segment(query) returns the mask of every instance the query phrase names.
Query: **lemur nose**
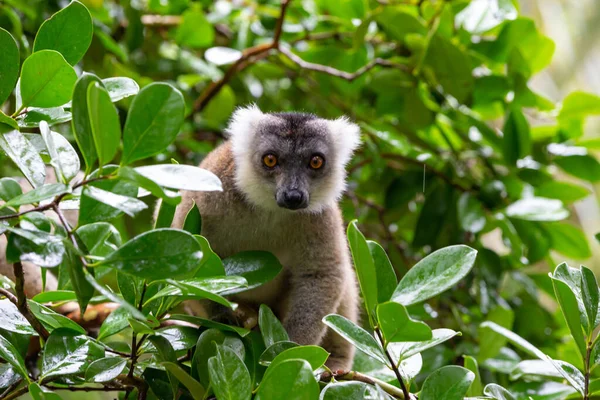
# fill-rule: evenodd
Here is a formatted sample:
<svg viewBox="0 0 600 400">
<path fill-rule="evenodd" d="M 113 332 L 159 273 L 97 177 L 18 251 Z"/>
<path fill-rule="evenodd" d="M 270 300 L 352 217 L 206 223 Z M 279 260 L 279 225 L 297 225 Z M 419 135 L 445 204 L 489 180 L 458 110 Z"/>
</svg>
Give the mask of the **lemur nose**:
<svg viewBox="0 0 600 400">
<path fill-rule="evenodd" d="M 292 189 L 284 192 L 283 197 L 283 206 L 289 209 L 295 210 L 297 209 L 304 208 L 308 205 L 306 199 L 304 195 L 300 190 Z"/>
</svg>

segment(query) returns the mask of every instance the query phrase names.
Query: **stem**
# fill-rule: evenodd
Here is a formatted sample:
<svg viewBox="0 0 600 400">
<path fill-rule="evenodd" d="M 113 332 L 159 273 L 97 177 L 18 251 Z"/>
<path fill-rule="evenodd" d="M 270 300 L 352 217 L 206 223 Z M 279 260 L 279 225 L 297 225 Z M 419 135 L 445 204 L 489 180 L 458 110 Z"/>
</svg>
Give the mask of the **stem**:
<svg viewBox="0 0 600 400">
<path fill-rule="evenodd" d="M 16 399 L 28 392 L 28 385 L 26 385 L 2 398 L 2 400 L 11 400 Z"/>
<path fill-rule="evenodd" d="M 409 391 L 402 377 L 398 368 L 393 359 L 393 358 L 387 349 L 386 345 L 379 327 L 375 327 L 375 332 L 384 350 L 385 354 L 389 361 L 400 385 L 403 393 L 404 399 L 409 400 L 411 399 Z"/>
<path fill-rule="evenodd" d="M 395 397 L 406 399 L 404 392 L 396 387 L 378 379 L 355 371 L 351 371 L 346 373 L 338 375 L 332 374 L 332 375 L 336 380 L 353 381 L 357 381 L 380 387 L 387 393 Z M 327 375 L 324 375 L 323 378 L 327 378 Z"/>
<path fill-rule="evenodd" d="M 590 368 L 591 359 L 591 355 L 593 344 L 591 340 L 588 340 L 587 344 L 587 348 L 586 355 L 584 362 L 584 400 L 589 400 L 589 387 L 591 371 Z"/>
</svg>

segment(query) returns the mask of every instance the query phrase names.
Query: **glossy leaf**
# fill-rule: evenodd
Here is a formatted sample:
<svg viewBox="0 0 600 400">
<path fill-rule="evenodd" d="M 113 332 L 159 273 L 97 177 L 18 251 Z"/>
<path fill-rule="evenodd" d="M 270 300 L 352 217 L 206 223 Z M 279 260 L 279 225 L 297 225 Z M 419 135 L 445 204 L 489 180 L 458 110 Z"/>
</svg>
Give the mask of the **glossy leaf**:
<svg viewBox="0 0 600 400">
<path fill-rule="evenodd" d="M 172 229 L 160 229 L 144 233 L 132 239 L 106 258 L 103 263 L 125 273 L 151 280 L 189 276 L 197 268 L 202 256 L 200 244 L 188 232 Z"/>
<path fill-rule="evenodd" d="M 441 328 L 432 330 L 432 338 L 428 340 L 416 342 L 391 343 L 387 348 L 400 360 L 404 360 L 451 339 L 456 336 L 462 334 L 451 329 Z"/>
<path fill-rule="evenodd" d="M 23 63 L 20 78 L 20 93 L 23 106 L 30 106 L 47 108 L 61 106 L 69 101 L 77 78 L 76 74 L 72 66 L 67 63 L 61 54 L 53 50 L 41 50 L 28 57 Z"/>
<path fill-rule="evenodd" d="M 152 83 L 142 89 L 134 99 L 126 121 L 123 133 L 123 151 L 122 164 L 128 164 L 140 159 L 146 158 L 164 150 L 175 138 L 183 121 L 185 106 L 182 94 L 171 86 L 163 83 Z"/>
<path fill-rule="evenodd" d="M 121 130 L 120 123 L 116 108 L 113 105 L 106 89 L 97 82 L 93 82 L 88 86 L 86 96 L 90 127 L 95 147 L 96 152 L 100 166 L 108 164 L 115 156 L 119 147 L 121 134 Z"/>
<path fill-rule="evenodd" d="M 380 303 L 377 309 L 377 322 L 383 333 L 386 342 L 399 342 L 424 341 L 432 339 L 432 330 L 423 322 L 412 319 L 403 305 L 393 302 Z"/>
<path fill-rule="evenodd" d="M 125 77 L 114 77 L 110 78 L 102 79 L 102 83 L 108 92 L 112 102 L 116 102 L 125 98 L 136 95 L 140 90 L 139 86 L 133 79 Z"/>
<path fill-rule="evenodd" d="M 419 398 L 423 400 L 435 400 L 439 399 L 452 400 L 462 400 L 465 396 L 471 384 L 475 378 L 475 374 L 464 368 L 456 366 L 445 366 L 433 372 L 424 382 Z"/>
<path fill-rule="evenodd" d="M 20 62 L 19 57 L 19 50 L 16 41 L 9 32 L 2 28 L 0 28 L 0 53 L 3 54 L 3 60 L 0 66 L 0 104 L 4 103 L 12 92 L 15 87 L 19 73 L 19 66 Z"/>
<path fill-rule="evenodd" d="M 15 346 L 2 336 L 0 336 L 0 355 L 2 358 L 4 360 L 14 367 L 15 369 L 25 380 L 30 381 L 29 377 L 28 372 L 23 359 L 21 355 Z"/>
<path fill-rule="evenodd" d="M 249 334 L 251 330 L 233 325 L 228 325 L 204 318 L 185 314 L 172 314 L 169 319 L 183 321 L 200 326 L 217 329 L 223 331 L 227 331 L 237 333 L 241 338 Z"/>
<path fill-rule="evenodd" d="M 359 230 L 355 221 L 349 224 L 347 231 L 347 236 L 352 255 L 359 284 L 371 326 L 373 326 L 375 311 L 378 301 L 377 274 L 373 258 L 370 251 L 368 244 L 364 236 Z"/>
<path fill-rule="evenodd" d="M 18 127 L 23 128 L 34 128 L 39 127 L 42 121 L 46 122 L 50 126 L 52 126 L 66 122 L 71 121 L 72 117 L 71 112 L 65 111 L 63 107 L 42 108 L 32 107 L 27 109 L 27 112 L 18 117 L 17 118 Z"/>
<path fill-rule="evenodd" d="M 42 360 L 42 378 L 48 378 L 56 376 L 65 376 L 83 373 L 86 369 L 88 364 L 92 361 L 104 357 L 104 351 L 100 346 L 92 342 L 84 336 L 67 329 L 57 329 L 52 332 L 45 345 L 45 349 Z"/>
<path fill-rule="evenodd" d="M 76 83 L 72 95 L 72 114 L 73 118 L 72 125 L 72 129 L 79 148 L 85 161 L 87 173 L 91 172 L 98 158 L 95 141 L 92 129 L 92 124 L 90 120 L 90 114 L 87 96 L 89 87 L 95 83 L 101 83 L 100 79 L 95 75 L 87 73 L 83 73 Z"/>
<path fill-rule="evenodd" d="M 4 330 L 22 335 L 38 335 L 35 331 L 19 311 L 15 305 L 7 299 L 2 299 L 0 302 L 0 324 Z"/>
<path fill-rule="evenodd" d="M 330 383 L 322 390 L 320 398 L 322 400 L 352 400 L 375 399 L 379 399 L 376 388 L 375 387 L 362 382 L 349 381 L 345 382 L 338 382 Z"/>
<path fill-rule="evenodd" d="M 274 279 L 281 272 L 283 268 L 278 259 L 272 254 L 268 252 L 256 251 L 247 251 L 238 253 L 223 260 L 223 266 L 228 276 L 239 276 L 245 278 L 247 282 L 247 286 L 239 289 L 233 289 L 226 294 L 231 294 L 256 288 Z"/>
<path fill-rule="evenodd" d="M 84 189 L 84 194 L 88 197 L 125 213 L 133 217 L 138 213 L 147 208 L 147 205 L 143 202 L 135 198 L 125 196 L 101 189 L 94 186 L 86 186 Z"/>
<path fill-rule="evenodd" d="M 592 252 L 590 248 L 585 235 L 581 229 L 573 225 L 565 223 L 553 223 L 547 225 L 547 232 L 551 239 L 553 249 L 570 258 L 579 260 L 586 259 L 592 256 Z"/>
<path fill-rule="evenodd" d="M 387 302 L 391 297 L 397 284 L 397 278 L 393 267 L 385 251 L 381 245 L 373 241 L 366 240 L 374 262 L 377 279 L 377 299 L 379 303 Z"/>
<path fill-rule="evenodd" d="M 327 351 L 321 347 L 317 346 L 295 346 L 285 350 L 280 353 L 269 363 L 264 365 L 275 367 L 277 365 L 287 360 L 298 359 L 304 360 L 308 362 L 313 370 L 317 370 L 324 365 L 329 355 Z M 286 342 L 277 342 L 281 344 Z"/>
<path fill-rule="evenodd" d="M 28 306 L 33 314 L 51 334 L 55 330 L 62 328 L 66 328 L 68 331 L 79 334 L 85 335 L 86 333 L 85 329 L 78 324 L 67 317 L 55 312 L 51 309 L 29 299 Z"/>
<path fill-rule="evenodd" d="M 174 164 L 159 164 L 140 167 L 135 169 L 138 173 L 157 183 L 161 186 L 174 189 L 196 191 L 222 191 L 222 186 L 218 177 L 211 172 L 201 168 L 186 165 Z"/>
<path fill-rule="evenodd" d="M 508 116 L 504 127 L 503 150 L 505 159 L 509 164 L 514 165 L 518 160 L 523 158 L 531 153 L 531 140 L 529 126 L 525 116 L 519 111 L 512 110 Z"/>
<path fill-rule="evenodd" d="M 194 379 L 181 367 L 177 363 L 169 362 L 163 362 L 162 364 L 165 368 L 168 371 L 174 376 L 189 390 L 191 395 L 194 400 L 202 400 L 204 397 L 205 390 L 199 382 Z"/>
<path fill-rule="evenodd" d="M 217 346 L 216 355 L 208 360 L 208 369 L 212 386 L 215 392 L 216 396 L 219 400 L 243 400 L 250 399 L 252 390 L 250 374 L 243 362 L 233 350 L 226 346 Z"/>
<path fill-rule="evenodd" d="M 6 130 L 0 126 L 0 147 L 9 158 L 14 162 L 25 177 L 34 188 L 43 185 L 46 173 L 44 163 L 41 158 L 32 145 L 18 130 Z"/>
<path fill-rule="evenodd" d="M 127 360 L 120 357 L 105 357 L 92 362 L 87 368 L 85 374 L 86 381 L 99 383 L 104 382 L 108 382 L 114 379 L 124 371 L 127 365 Z"/>
<path fill-rule="evenodd" d="M 406 306 L 418 303 L 446 291 L 467 275 L 474 265 L 477 251 L 467 246 L 461 245 L 447 247 L 432 253 L 420 261 L 413 267 L 409 271 L 401 280 L 393 294 L 392 300 Z"/>
<path fill-rule="evenodd" d="M 64 182 L 68 182 L 78 174 L 80 169 L 80 162 L 79 157 L 75 150 L 68 141 L 68 140 L 58 133 L 50 131 L 48 124 L 43 121 L 40 124 L 40 131 L 47 150 L 51 159 L 51 164 L 54 168 L 57 178 Z"/>
<path fill-rule="evenodd" d="M 18 182 L 11 178 L 0 178 L 0 199 L 6 202 L 22 194 L 22 189 Z"/>
<path fill-rule="evenodd" d="M 318 399 L 319 395 L 319 387 L 314 377 L 309 362 L 302 360 L 288 360 L 268 369 L 258 389 L 256 396 L 256 400 L 272 400 L 284 398 L 291 400 L 301 399 L 312 400 Z"/>
<path fill-rule="evenodd" d="M 62 194 L 67 193 L 71 190 L 67 185 L 60 183 L 53 184 L 47 184 L 13 198 L 5 204 L 12 207 L 28 204 L 38 203 L 43 200 L 49 199 Z"/>
<path fill-rule="evenodd" d="M 269 307 L 262 303 L 259 310 L 259 315 L 258 322 L 265 345 L 267 348 L 278 342 L 285 341 L 289 341 L 289 337 L 287 333 L 280 322 Z"/>
<path fill-rule="evenodd" d="M 120 167 L 118 173 L 118 174 L 122 179 L 128 180 L 142 188 L 147 190 L 156 197 L 171 205 L 177 205 L 181 202 L 181 197 L 178 193 L 170 191 L 164 189 L 152 180 L 141 174 L 134 169 L 129 167 Z M 196 234 L 200 232 L 192 232 Z"/>
<path fill-rule="evenodd" d="M 217 348 L 215 344 L 222 347 L 228 347 L 233 350 L 236 355 L 241 359 L 244 357 L 244 343 L 238 338 L 230 335 L 217 329 L 206 329 L 198 338 L 196 345 L 196 350 L 192 359 L 192 375 L 198 378 L 201 383 L 207 387 L 210 383 L 211 379 L 209 375 L 209 359 L 217 355 Z"/>
<path fill-rule="evenodd" d="M 343 316 L 333 314 L 326 316 L 323 320 L 324 323 L 345 339 L 353 344 L 358 349 L 381 362 L 387 365 L 387 360 L 380 345 L 378 344 L 373 336 L 365 330 Z"/>
<path fill-rule="evenodd" d="M 597 159 L 590 155 L 573 155 L 565 157 L 561 157 L 555 160 L 555 163 L 566 172 L 580 179 L 583 179 L 594 183 L 600 181 L 600 163 Z"/>
<path fill-rule="evenodd" d="M 506 213 L 509 217 L 519 219 L 530 221 L 557 221 L 565 219 L 569 216 L 569 212 L 564 208 L 562 203 L 558 200 L 532 197 L 533 198 L 522 199 L 515 202 L 506 208 Z"/>
<path fill-rule="evenodd" d="M 92 19 L 90 14 L 86 7 L 78 1 L 72 1 L 69 5 L 61 10 L 45 21 L 40 27 L 37 33 L 33 47 L 34 52 L 47 49 L 55 50 L 62 54 L 67 62 L 74 66 L 83 57 L 91 43 L 93 31 Z"/>
</svg>

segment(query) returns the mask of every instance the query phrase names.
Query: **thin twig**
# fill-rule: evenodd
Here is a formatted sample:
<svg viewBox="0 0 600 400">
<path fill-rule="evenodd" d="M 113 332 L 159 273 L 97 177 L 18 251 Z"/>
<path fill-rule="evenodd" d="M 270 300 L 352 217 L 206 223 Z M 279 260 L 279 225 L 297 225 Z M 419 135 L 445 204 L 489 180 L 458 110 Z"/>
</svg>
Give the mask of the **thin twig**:
<svg viewBox="0 0 600 400">
<path fill-rule="evenodd" d="M 304 60 L 285 47 L 280 47 L 279 52 L 301 68 L 307 70 L 319 72 L 340 78 L 351 82 L 360 77 L 372 69 L 377 66 L 390 67 L 404 70 L 408 72 L 410 67 L 404 64 L 395 63 L 385 59 L 377 58 L 355 71 L 353 72 L 347 72 L 325 65 L 309 62 Z"/>
<path fill-rule="evenodd" d="M 381 344 L 385 354 L 389 361 L 398 381 L 400 385 L 405 399 L 410 399 L 410 393 L 405 383 L 393 358 L 387 349 L 381 332 L 379 328 L 375 326 L 375 332 Z"/>
<path fill-rule="evenodd" d="M 396 387 L 378 379 L 355 371 L 352 371 L 337 375 L 335 374 L 332 376 L 339 381 L 356 381 L 365 383 L 376 386 L 380 386 L 384 391 L 393 396 L 405 399 L 404 393 Z M 328 374 L 324 374 L 320 377 L 322 381 L 327 382 L 327 378 L 329 378 Z"/>
<path fill-rule="evenodd" d="M 1 400 L 11 400 L 16 399 L 23 395 L 27 393 L 29 389 L 28 385 L 25 385 L 19 389 L 1 398 Z"/>
</svg>

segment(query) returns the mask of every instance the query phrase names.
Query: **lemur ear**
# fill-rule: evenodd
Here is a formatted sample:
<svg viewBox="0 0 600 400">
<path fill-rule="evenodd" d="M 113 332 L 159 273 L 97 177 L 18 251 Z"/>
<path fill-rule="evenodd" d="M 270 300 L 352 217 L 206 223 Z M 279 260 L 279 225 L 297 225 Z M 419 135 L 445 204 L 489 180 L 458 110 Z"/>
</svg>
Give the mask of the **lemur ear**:
<svg viewBox="0 0 600 400">
<path fill-rule="evenodd" d="M 328 120 L 327 123 L 338 153 L 341 160 L 344 165 L 351 159 L 353 152 L 361 145 L 360 130 L 358 125 L 350 121 L 347 117 L 343 116 L 334 120 Z"/>
<path fill-rule="evenodd" d="M 261 119 L 264 115 L 255 103 L 247 106 L 237 108 L 232 115 L 227 128 L 225 132 L 229 138 L 233 138 L 237 136 L 249 136 L 256 127 Z"/>
<path fill-rule="evenodd" d="M 245 154 L 246 151 L 250 148 L 250 144 L 258 126 L 261 121 L 266 115 L 260 110 L 256 104 L 252 104 L 245 107 L 241 107 L 235 110 L 225 131 L 226 135 L 231 141 L 234 154 L 239 155 Z"/>
</svg>

